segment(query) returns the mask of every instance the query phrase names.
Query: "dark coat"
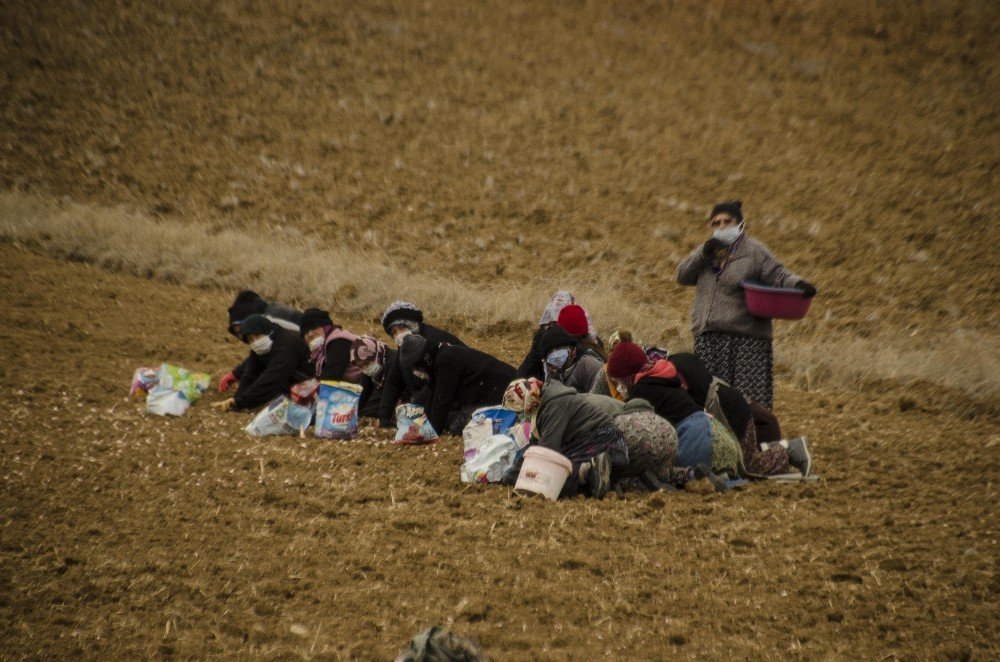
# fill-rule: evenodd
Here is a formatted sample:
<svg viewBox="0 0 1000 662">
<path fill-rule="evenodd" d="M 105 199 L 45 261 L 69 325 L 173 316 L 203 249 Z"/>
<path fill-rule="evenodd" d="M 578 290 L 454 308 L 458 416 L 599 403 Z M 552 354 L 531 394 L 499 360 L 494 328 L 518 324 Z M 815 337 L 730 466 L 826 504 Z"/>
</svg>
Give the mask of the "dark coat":
<svg viewBox="0 0 1000 662">
<path fill-rule="evenodd" d="M 702 410 L 684 389 L 679 379 L 672 379 L 648 376 L 639 380 L 629 391 L 629 399 L 641 398 L 649 402 L 657 414 L 666 419 L 675 426 L 689 416 Z"/>
<path fill-rule="evenodd" d="M 517 370 L 516 375 L 517 378 L 535 378 L 540 380 L 544 380 L 544 373 L 543 358 L 540 345 L 544 328 L 539 328 L 534 334 L 531 345 L 527 354 Z"/>
<path fill-rule="evenodd" d="M 229 331 L 235 335 L 232 330 L 232 324 L 242 320 L 254 313 L 262 314 L 278 326 L 294 332 L 299 332 L 298 324 L 302 316 L 302 312 L 298 310 L 282 304 L 264 301 L 258 297 L 254 300 L 248 300 L 246 294 L 257 296 L 251 292 L 243 292 L 234 304 L 229 310 Z M 238 380 L 242 379 L 246 366 L 246 360 L 233 368 L 232 373 Z"/>
<path fill-rule="evenodd" d="M 326 355 L 321 374 L 315 376 L 321 380 L 334 381 L 345 381 L 345 372 L 352 367 L 350 360 L 350 352 L 353 341 L 346 339 L 336 339 L 326 344 Z"/>
<path fill-rule="evenodd" d="M 515 379 L 515 368 L 479 350 L 466 347 L 450 345 L 429 346 L 425 359 L 430 369 L 429 420 L 436 431 L 443 432 L 448 429 L 448 418 L 452 412 L 464 407 L 477 407 L 501 403 L 507 386 Z"/>
<path fill-rule="evenodd" d="M 238 410 L 252 409 L 268 403 L 278 395 L 288 394 L 292 385 L 315 376 L 308 347 L 302 338 L 296 333 L 278 328 L 272 334 L 273 346 L 267 354 L 259 355 L 251 351 L 244 364 L 245 368 L 234 398 L 235 404 L 234 408 Z"/>
<path fill-rule="evenodd" d="M 412 374 L 408 372 L 404 374 L 399 363 L 398 352 L 393 352 L 391 356 L 387 355 L 385 368 L 387 372 L 383 382 L 379 412 L 380 426 L 385 427 L 395 427 L 395 407 L 402 401 L 411 401 L 423 404 L 427 399 L 428 393 L 417 394 L 425 385 L 417 383 Z M 464 347 L 465 343 L 451 333 L 423 323 L 417 333 L 433 343 L 443 343 L 451 345 Z"/>
<path fill-rule="evenodd" d="M 669 360 L 687 383 L 689 395 L 699 407 L 704 409 L 713 376 L 698 356 L 692 353 L 679 353 L 670 355 Z M 734 435 L 739 439 L 743 438 L 747 425 L 752 421 L 752 412 L 749 403 L 739 390 L 726 384 L 721 384 L 718 391 L 719 403 Z"/>
</svg>

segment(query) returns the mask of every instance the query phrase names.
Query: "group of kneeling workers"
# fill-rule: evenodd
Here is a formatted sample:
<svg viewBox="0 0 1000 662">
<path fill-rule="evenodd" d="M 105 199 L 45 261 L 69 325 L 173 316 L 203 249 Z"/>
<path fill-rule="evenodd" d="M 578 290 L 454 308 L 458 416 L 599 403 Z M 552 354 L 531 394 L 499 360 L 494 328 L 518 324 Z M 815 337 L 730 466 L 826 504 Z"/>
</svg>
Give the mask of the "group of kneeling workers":
<svg viewBox="0 0 1000 662">
<path fill-rule="evenodd" d="M 694 477 L 708 477 L 722 490 L 727 478 L 758 477 L 787 473 L 792 466 L 807 477 L 811 462 L 808 444 L 801 436 L 786 441 L 771 410 L 771 323 L 743 312 L 739 283 L 750 277 L 768 285 L 788 285 L 814 296 L 815 288 L 787 271 L 762 245 L 745 236 L 740 202 L 717 204 L 709 218 L 714 235 L 678 267 L 678 282 L 697 286 L 694 309 L 695 353 L 671 353 L 659 347 L 642 347 L 626 332 L 617 332 L 604 341 L 597 335 L 589 316 L 568 291 L 557 292 L 544 311 L 525 358 L 518 368 L 464 344 L 457 336 L 424 322 L 423 312 L 413 303 L 398 301 L 387 307 L 380 321 L 395 348 L 370 335 L 355 335 L 334 323 L 328 312 L 314 308 L 301 311 L 265 300 L 252 291 L 240 292 L 229 311 L 229 331 L 250 346 L 249 356 L 219 381 L 220 393 L 236 388 L 233 396 L 212 406 L 236 410 L 253 410 L 309 378 L 360 384 L 359 416 L 377 418 L 383 427 L 394 427 L 397 404 L 420 404 L 438 433 L 460 434 L 478 408 L 500 403 L 531 421 L 531 442 L 562 453 L 574 466 L 560 496 L 585 495 L 600 498 L 610 489 L 680 487 Z M 514 466 L 507 479 L 517 478 Z"/>
</svg>

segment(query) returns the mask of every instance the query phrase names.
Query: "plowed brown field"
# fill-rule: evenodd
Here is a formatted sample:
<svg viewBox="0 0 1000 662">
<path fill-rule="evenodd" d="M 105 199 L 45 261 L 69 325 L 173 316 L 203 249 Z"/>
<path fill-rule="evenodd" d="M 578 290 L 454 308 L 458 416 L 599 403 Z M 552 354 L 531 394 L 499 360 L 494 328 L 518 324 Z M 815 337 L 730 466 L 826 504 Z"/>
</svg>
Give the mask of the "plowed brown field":
<svg viewBox="0 0 1000 662">
<path fill-rule="evenodd" d="M 822 291 L 809 317 L 794 328 L 805 337 L 861 336 L 902 346 L 978 339 L 996 348 L 1000 296 L 998 3 L 986 2 L 780 2 L 568 3 L 129 2 L 0 3 L 0 188 L 102 208 L 117 204 L 155 216 L 258 236 L 296 231 L 324 246 L 348 246 L 421 274 L 495 287 L 498 298 L 533 278 L 565 273 L 565 283 L 608 282 L 635 307 L 687 311 L 692 297 L 671 282 L 675 265 L 704 236 L 707 205 L 726 196 L 743 197 L 750 231 Z M 124 397 L 133 368 L 164 360 L 221 374 L 246 350 L 222 330 L 231 292 L 174 285 L 45 257 L 45 244 L 4 240 L 0 252 L 0 658 L 257 656 L 386 659 L 427 624 L 451 623 L 500 659 L 662 659 L 668 656 L 993 659 L 1000 656 L 1000 570 L 995 511 L 1000 444 L 997 394 L 959 395 L 932 382 L 822 381 L 822 387 L 780 371 L 776 397 L 783 428 L 812 438 L 821 482 L 809 486 L 765 484 L 720 496 L 706 490 L 553 504 L 459 483 L 460 440 L 422 448 L 394 448 L 387 434 L 369 429 L 354 443 L 244 436 L 245 415 L 221 415 L 200 402 L 182 419 L 155 419 Z M 522 325 L 458 328 L 473 344 L 515 362 L 531 338 Z M 939 365 L 951 375 L 978 360 L 974 350 Z M 376 330 L 371 311 L 343 322 L 355 331 Z M 347 289 L 306 305 L 347 306 Z"/>
</svg>

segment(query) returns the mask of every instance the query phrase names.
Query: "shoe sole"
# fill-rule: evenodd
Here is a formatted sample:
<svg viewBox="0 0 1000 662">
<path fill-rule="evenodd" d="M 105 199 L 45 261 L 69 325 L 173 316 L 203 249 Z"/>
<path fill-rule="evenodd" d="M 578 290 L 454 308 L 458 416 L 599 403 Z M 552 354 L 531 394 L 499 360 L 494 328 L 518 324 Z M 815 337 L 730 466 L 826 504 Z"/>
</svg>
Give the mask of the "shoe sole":
<svg viewBox="0 0 1000 662">
<path fill-rule="evenodd" d="M 593 460 L 594 464 L 591 470 L 597 473 L 600 481 L 598 486 L 591 486 L 591 494 L 592 498 L 603 499 L 609 490 L 610 486 L 611 462 L 605 453 Z M 599 488 L 603 485 L 603 489 Z"/>
<path fill-rule="evenodd" d="M 808 442 L 807 438 L 803 436 L 799 438 L 802 440 L 803 451 L 805 455 L 806 463 L 805 469 L 801 471 L 804 478 L 809 477 L 811 470 L 811 454 L 809 449 Z"/>
</svg>

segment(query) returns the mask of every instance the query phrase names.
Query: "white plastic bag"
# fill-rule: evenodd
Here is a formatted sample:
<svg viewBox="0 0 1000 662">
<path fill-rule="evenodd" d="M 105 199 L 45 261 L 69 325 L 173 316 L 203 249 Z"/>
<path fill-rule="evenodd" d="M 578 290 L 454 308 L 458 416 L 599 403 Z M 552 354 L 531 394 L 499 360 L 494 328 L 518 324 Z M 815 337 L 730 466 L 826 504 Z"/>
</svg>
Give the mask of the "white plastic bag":
<svg viewBox="0 0 1000 662">
<path fill-rule="evenodd" d="M 314 433 L 317 438 L 338 439 L 354 439 L 358 433 L 358 405 L 362 389 L 360 385 L 336 381 L 322 381 L 316 397 L 316 421 Z"/>
<path fill-rule="evenodd" d="M 519 449 L 515 441 L 507 435 L 499 434 L 490 436 L 480 443 L 470 448 L 467 444 L 464 456 L 465 460 L 460 470 L 461 480 L 467 483 L 471 482 L 488 483 L 499 482 L 507 471 L 512 467 L 518 454 Z"/>
<path fill-rule="evenodd" d="M 467 453 L 472 448 L 477 448 L 483 445 L 488 439 L 494 435 L 494 426 L 493 421 L 489 418 L 473 416 L 472 420 L 467 424 L 463 430 L 463 438 L 464 448 Z"/>
<path fill-rule="evenodd" d="M 245 428 L 245 432 L 253 436 L 292 435 L 302 435 L 311 423 L 313 413 L 311 408 L 293 403 L 287 396 L 281 395 L 272 400 Z"/>
<path fill-rule="evenodd" d="M 151 414 L 181 416 L 186 412 L 190 405 L 183 392 L 161 386 L 156 386 L 148 392 L 146 402 L 146 411 Z"/>
<path fill-rule="evenodd" d="M 159 386 L 183 392 L 187 401 L 193 405 L 210 386 L 211 376 L 206 373 L 193 372 L 175 365 L 163 363 L 159 369 L 158 382 Z"/>
</svg>

